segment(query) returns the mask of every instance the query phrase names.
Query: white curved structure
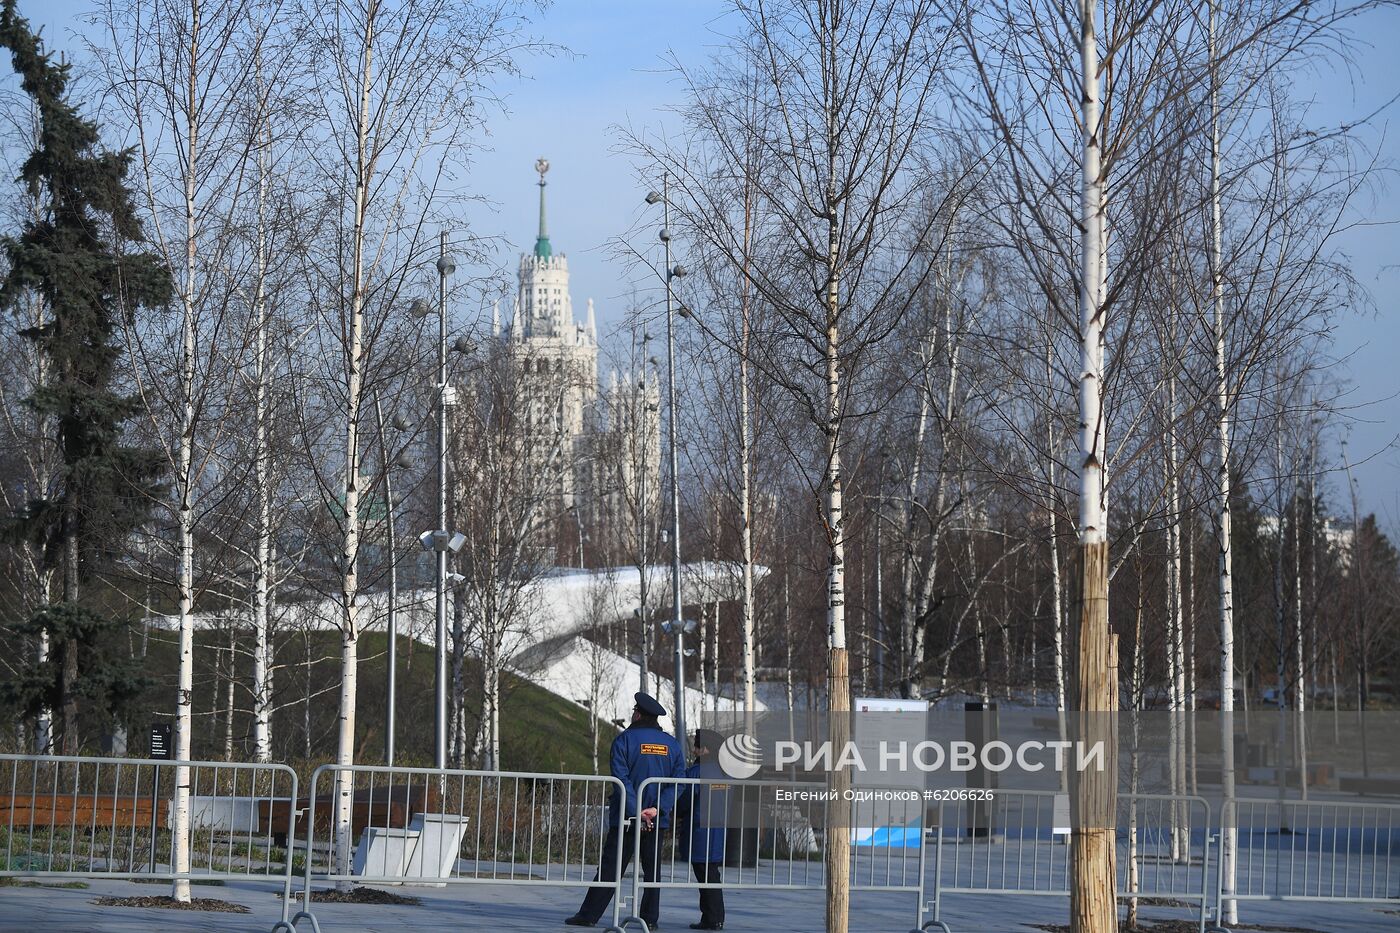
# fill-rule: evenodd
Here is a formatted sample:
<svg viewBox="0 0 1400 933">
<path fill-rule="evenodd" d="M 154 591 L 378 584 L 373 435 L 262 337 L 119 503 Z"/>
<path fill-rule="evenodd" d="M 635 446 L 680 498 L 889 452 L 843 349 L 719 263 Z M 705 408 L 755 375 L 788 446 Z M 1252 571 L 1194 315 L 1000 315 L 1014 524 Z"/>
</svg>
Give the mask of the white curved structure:
<svg viewBox="0 0 1400 933">
<path fill-rule="evenodd" d="M 510 668 L 523 678 L 570 701 L 596 710 L 601 719 L 626 719 L 641 678 L 637 663 L 580 637 L 583 631 L 629 620 L 640 605 L 642 573 L 634 566 L 602 569 L 556 569 L 528 584 L 519 619 L 513 620 L 503 646 Z M 707 561 L 682 566 L 682 603 L 688 606 L 738 600 L 742 595 L 742 565 Z M 276 604 L 274 618 L 278 630 L 338 631 L 341 611 L 338 599 Z M 429 646 L 435 645 L 433 590 L 425 588 L 400 593 L 397 608 L 397 631 Z M 648 615 L 654 618 L 670 604 L 670 567 L 652 565 L 645 570 Z M 361 594 L 365 631 L 384 632 L 388 618 L 388 593 L 376 591 Z M 239 611 L 195 613 L 194 628 L 226 630 L 246 623 L 246 615 Z M 703 709 L 733 709 L 732 700 L 708 697 L 699 690 L 688 688 L 686 706 L 692 717 Z M 179 625 L 175 616 L 153 616 L 146 621 L 155 628 L 174 629 Z M 672 683 L 663 677 L 658 695 L 669 705 Z M 757 580 L 766 575 L 766 568 L 756 568 Z"/>
</svg>

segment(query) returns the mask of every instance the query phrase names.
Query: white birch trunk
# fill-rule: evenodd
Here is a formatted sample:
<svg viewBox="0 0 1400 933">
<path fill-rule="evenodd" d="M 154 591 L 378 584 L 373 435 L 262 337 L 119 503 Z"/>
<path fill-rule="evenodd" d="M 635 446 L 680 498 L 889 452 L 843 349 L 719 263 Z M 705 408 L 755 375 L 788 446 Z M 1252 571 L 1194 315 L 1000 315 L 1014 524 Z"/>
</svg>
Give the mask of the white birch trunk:
<svg viewBox="0 0 1400 933">
<path fill-rule="evenodd" d="M 1181 551 L 1181 506 L 1178 476 L 1179 463 L 1178 452 L 1176 390 L 1175 329 L 1172 327 L 1173 342 L 1166 352 L 1167 376 L 1167 404 L 1166 471 L 1168 516 L 1167 537 L 1167 583 L 1169 747 L 1169 790 L 1174 796 L 1183 792 L 1185 753 L 1182 715 L 1184 686 Z M 1189 851 L 1189 841 L 1185 836 L 1187 821 L 1183 808 L 1174 804 L 1171 811 L 1171 856 L 1174 861 L 1184 858 Z"/>
<path fill-rule="evenodd" d="M 266 292 L 267 246 L 266 206 L 268 194 L 268 148 L 271 143 L 270 128 L 265 122 L 260 131 L 262 138 L 257 159 L 258 178 L 256 248 L 257 277 L 254 299 L 255 345 L 255 386 L 254 465 L 257 503 L 256 507 L 252 605 L 253 650 L 252 689 L 254 761 L 271 762 L 271 711 L 272 693 L 269 621 L 271 557 L 271 495 L 270 452 L 268 440 L 268 351 L 267 343 L 268 315 Z"/>
<path fill-rule="evenodd" d="M 1221 161 L 1219 90 L 1216 72 L 1216 3 L 1211 0 L 1208 17 L 1208 54 L 1210 73 L 1210 220 L 1209 267 L 1215 342 L 1217 474 L 1216 490 L 1220 648 L 1220 679 L 1222 796 L 1226 799 L 1221 844 L 1222 891 L 1228 896 L 1236 890 L 1237 835 L 1229 802 L 1235 795 L 1233 724 L 1234 696 L 1233 692 L 1234 650 L 1231 502 L 1231 402 L 1227 371 L 1222 269 L 1222 240 L 1220 195 Z M 1238 922 L 1237 901 L 1227 896 L 1222 902 L 1222 921 L 1231 925 Z"/>
<path fill-rule="evenodd" d="M 829 548 L 827 619 L 829 656 L 828 665 L 828 701 L 830 738 L 835 748 L 844 747 L 849 738 L 850 683 L 845 612 L 845 561 L 843 479 L 840 457 L 840 405 L 839 334 L 835 314 L 838 298 L 838 283 L 834 268 L 829 272 L 828 301 L 830 309 L 825 343 L 827 462 L 825 485 L 825 507 Z M 828 828 L 826 922 L 826 933 L 846 933 L 849 922 L 850 859 L 849 833 Z M 839 769 L 833 772 L 830 781 L 832 790 L 841 796 L 850 787 L 850 771 Z M 848 826 L 840 814 L 849 812 L 849 804 L 838 799 L 829 806 L 828 818 L 835 827 Z M 829 247 L 834 253 L 838 243 L 835 222 L 830 227 Z"/>
<path fill-rule="evenodd" d="M 52 711 L 47 707 L 42 707 L 36 719 L 36 724 L 34 748 L 36 754 L 46 755 L 52 753 Z M 48 661 L 50 652 L 50 640 L 48 630 L 44 629 L 40 632 L 37 653 L 37 661 L 42 664 Z"/>
<path fill-rule="evenodd" d="M 1058 737 L 1060 741 L 1067 741 L 1066 702 L 1066 685 L 1064 647 L 1064 619 L 1061 568 L 1058 546 L 1058 513 L 1052 493 L 1048 503 L 1049 523 L 1048 554 L 1051 574 L 1052 658 L 1055 698 L 1058 724 Z M 1060 791 L 1068 791 L 1068 774 L 1061 770 L 1059 776 Z M 1052 453 L 1049 474 L 1052 490 L 1054 486 L 1054 462 Z M 1053 451 L 1053 432 L 1052 428 L 1052 447 Z"/>
<path fill-rule="evenodd" d="M 494 615 L 485 626 L 485 639 L 483 659 L 483 718 L 485 725 L 485 740 L 484 745 L 486 756 L 483 766 L 485 770 L 497 770 L 500 766 L 500 733 L 499 640 L 497 620 Z"/>
<path fill-rule="evenodd" d="M 713 621 L 710 633 L 711 643 L 710 647 L 711 679 L 710 708 L 712 712 L 717 712 L 720 689 L 720 674 L 719 655 L 720 633 L 720 604 L 716 602 L 711 605 L 711 617 Z"/>
<path fill-rule="evenodd" d="M 377 0 L 371 0 L 366 10 L 362 38 L 359 97 L 357 104 L 350 281 L 350 303 L 346 345 L 347 384 L 345 438 L 345 493 L 343 543 L 340 564 L 342 569 L 341 674 L 336 764 L 346 768 L 354 763 L 354 750 L 359 622 L 357 559 L 360 541 L 360 517 L 359 434 L 363 384 L 364 290 L 367 204 L 372 176 L 369 106 L 372 86 L 375 25 L 379 8 Z M 349 875 L 351 863 L 351 813 L 353 797 L 353 772 L 339 771 L 337 775 L 334 813 L 336 873 Z M 348 890 L 353 885 L 344 881 L 337 886 Z"/>
<path fill-rule="evenodd" d="M 699 631 L 697 650 L 699 665 L 699 685 L 702 695 L 701 702 L 703 711 L 704 695 L 708 693 L 709 673 L 708 665 L 710 657 L 709 650 L 709 644 L 711 629 L 709 605 L 702 603 L 700 608 Z"/>
<path fill-rule="evenodd" d="M 1068 737 L 1065 713 L 1067 709 L 1064 640 L 1063 586 L 1058 541 L 1059 537 L 1056 492 L 1056 440 L 1051 390 L 1054 378 L 1053 365 L 1053 347 L 1047 323 L 1045 351 L 1045 365 L 1047 398 L 1046 419 L 1046 452 L 1048 489 L 1046 499 L 1049 528 L 1047 546 L 1051 577 L 1052 661 L 1059 741 L 1066 741 Z M 1060 791 L 1068 791 L 1068 774 L 1062 769 L 1059 774 Z"/>
<path fill-rule="evenodd" d="M 754 569 L 752 475 L 752 425 L 750 407 L 749 356 L 751 300 L 747 269 L 752 233 L 752 189 L 745 185 L 744 273 L 741 277 L 741 338 L 739 359 L 740 395 L 739 403 L 740 437 L 741 557 L 743 564 L 743 584 L 741 614 L 743 649 L 743 677 L 745 730 L 750 736 L 755 733 L 756 687 L 756 624 L 754 594 Z"/>
<path fill-rule="evenodd" d="M 1182 569 L 1184 578 L 1182 623 L 1185 646 L 1184 652 L 1186 739 L 1186 775 L 1190 795 L 1198 794 L 1198 765 L 1196 724 L 1197 696 L 1195 626 L 1195 584 L 1196 550 L 1195 523 L 1188 525 L 1187 544 L 1183 554 Z"/>
<path fill-rule="evenodd" d="M 310 761 L 312 752 L 311 727 L 311 715 L 310 711 L 312 691 L 312 656 L 309 635 L 309 629 L 302 627 L 302 637 L 304 654 L 303 661 L 303 695 L 302 699 L 303 739 L 303 758 Z"/>
<path fill-rule="evenodd" d="M 954 302 L 947 300 L 944 304 L 944 319 L 943 324 L 945 347 L 948 357 L 948 371 L 942 416 L 944 442 L 939 468 L 940 474 L 934 498 L 933 513 L 936 519 L 929 545 L 930 558 L 927 572 L 922 583 L 915 612 L 916 616 L 923 616 L 932 600 L 938 573 L 940 550 L 945 524 L 942 519 L 945 509 L 948 474 L 946 467 L 949 455 L 946 439 L 952 432 L 957 409 L 956 398 L 960 373 L 960 359 L 961 341 L 955 337 L 952 324 Z M 919 626 L 915 632 L 914 662 L 917 670 L 922 670 L 926 663 L 927 626 Z M 951 656 L 949 651 L 944 657 L 940 679 L 940 692 L 945 690 Z M 956 631 L 949 644 L 956 645 L 958 638 Z"/>
<path fill-rule="evenodd" d="M 1118 706 L 1115 690 L 1114 652 L 1108 624 L 1108 557 L 1106 479 L 1106 418 L 1103 410 L 1104 304 L 1106 295 L 1105 198 L 1102 157 L 1101 80 L 1093 0 L 1080 0 L 1080 58 L 1082 163 L 1081 168 L 1081 255 L 1079 415 L 1080 447 L 1079 477 L 1080 623 L 1077 675 L 1078 709 L 1091 716 L 1113 711 Z M 1112 933 L 1117 927 L 1115 886 L 1113 821 L 1116 809 L 1114 779 L 1096 771 L 1077 774 L 1078 790 L 1071 798 L 1075 813 L 1071 853 L 1071 927 L 1084 933 Z M 1089 728 L 1104 728 L 1095 719 Z"/>
<path fill-rule="evenodd" d="M 21 544 L 20 553 L 29 580 L 32 584 L 31 602 L 25 610 L 31 612 L 51 602 L 53 571 L 46 568 L 41 549 L 28 540 Z M 41 706 L 36 716 L 32 747 L 35 754 L 44 755 L 53 754 L 53 712 L 48 706 Z M 34 489 L 48 489 L 52 480 L 51 455 L 42 442 L 28 452 Z M 37 388 L 48 385 L 48 358 L 43 352 L 34 352 L 33 357 L 33 386 Z M 33 312 L 29 322 L 36 330 L 48 324 L 47 306 L 41 296 L 35 295 L 29 299 Z M 33 437 L 43 439 L 51 436 L 51 418 L 39 412 L 31 412 Z M 50 659 L 51 645 L 49 630 L 45 628 L 39 631 L 35 659 L 41 666 Z M 36 222 L 44 219 L 35 202 L 30 209 L 30 220 Z M 144 610 L 149 616 L 148 600 Z M 142 657 L 145 657 L 143 634 Z"/>
<path fill-rule="evenodd" d="M 1296 732 L 1296 743 L 1300 781 L 1300 800 L 1308 800 L 1308 767 L 1306 719 L 1308 672 L 1305 661 L 1303 614 L 1303 580 L 1301 570 L 1301 516 L 1301 489 L 1295 487 L 1293 500 L 1294 556 L 1293 568 L 1295 613 L 1294 640 L 1294 659 L 1297 675 L 1295 688 Z"/>
<path fill-rule="evenodd" d="M 795 741 L 795 698 L 792 656 L 793 635 L 790 596 L 790 578 L 785 570 L 783 586 L 783 635 L 782 640 L 784 648 L 784 694 L 788 725 L 788 741 Z"/>
<path fill-rule="evenodd" d="M 825 197 L 827 235 L 825 313 L 825 424 L 826 445 L 825 508 L 829 549 L 827 616 L 828 638 L 828 693 L 829 737 L 833 748 L 843 748 L 849 739 L 850 682 L 845 610 L 845 560 L 843 478 L 841 458 L 841 395 L 840 326 L 841 316 L 840 289 L 843 258 L 841 250 L 840 205 L 836 189 L 837 155 L 836 101 L 829 96 L 825 103 L 826 186 Z M 847 827 L 850 807 L 843 797 L 852 782 L 849 770 L 836 769 L 828 782 L 838 797 L 828 808 L 826 867 L 826 933 L 846 933 L 849 923 L 850 867 L 850 836 L 845 830 L 833 831 L 832 826 Z M 823 54 L 834 58 L 838 41 L 832 22 L 823 22 Z M 829 95 L 839 79 L 831 73 L 827 77 Z M 823 19 L 834 15 L 834 11 L 823 11 Z"/>
<path fill-rule="evenodd" d="M 192 467 L 195 420 L 194 388 L 195 370 L 195 306 L 198 288 L 196 262 L 197 243 L 196 186 L 199 156 L 200 106 L 198 90 L 201 14 L 200 0 L 192 0 L 190 7 L 191 22 L 189 35 L 185 113 L 187 119 L 184 176 L 184 209 L 185 231 L 184 274 L 180 297 L 182 309 L 182 337 L 180 367 L 181 412 L 175 484 L 178 500 L 178 569 L 177 590 L 179 634 L 175 758 L 183 762 L 191 759 L 193 684 L 194 499 Z M 190 769 L 186 766 L 176 768 L 171 834 L 173 873 L 190 872 Z M 173 881 L 172 896 L 179 902 L 189 902 L 191 897 L 188 879 Z"/>
<path fill-rule="evenodd" d="M 1138 794 L 1140 781 L 1140 763 L 1141 715 L 1144 681 L 1142 641 L 1143 620 L 1142 577 L 1139 572 L 1138 589 L 1139 594 L 1136 611 L 1130 694 L 1131 720 L 1131 740 L 1129 787 L 1130 794 Z M 1137 930 L 1139 926 L 1139 899 L 1136 895 L 1140 888 L 1142 872 L 1139 851 L 1138 798 L 1130 799 L 1128 819 L 1128 889 L 1129 893 L 1126 930 Z"/>
<path fill-rule="evenodd" d="M 901 566 L 901 608 L 900 683 L 901 695 L 906 698 L 916 697 L 920 693 L 917 679 L 921 641 L 916 637 L 918 608 L 916 581 L 917 564 L 915 526 L 916 522 L 916 501 L 920 490 L 924 448 L 930 403 L 929 372 L 933 357 L 933 340 L 931 336 L 923 362 L 923 374 L 917 387 L 919 399 L 918 413 L 916 418 L 910 467 L 903 506 L 904 544 Z"/>
<path fill-rule="evenodd" d="M 225 761 L 233 761 L 235 697 L 236 651 L 235 633 L 231 628 L 228 649 L 228 658 L 225 682 L 223 755 Z"/>
</svg>

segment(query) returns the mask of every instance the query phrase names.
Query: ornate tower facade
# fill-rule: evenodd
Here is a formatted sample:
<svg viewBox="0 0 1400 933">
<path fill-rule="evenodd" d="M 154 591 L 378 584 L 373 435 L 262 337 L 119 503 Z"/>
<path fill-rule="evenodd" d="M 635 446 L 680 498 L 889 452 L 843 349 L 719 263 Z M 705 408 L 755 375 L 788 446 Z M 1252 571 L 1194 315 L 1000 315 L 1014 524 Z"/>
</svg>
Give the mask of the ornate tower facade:
<svg viewBox="0 0 1400 933">
<path fill-rule="evenodd" d="M 635 541 L 639 522 L 654 521 L 659 498 L 660 441 L 657 384 L 653 372 L 649 380 L 640 374 L 619 384 L 615 374 L 606 392 L 599 396 L 597 321 L 591 298 L 583 321 L 574 318 L 566 255 L 555 252 L 548 234 L 546 197 L 548 161 L 542 158 L 535 163 L 539 190 L 538 232 L 533 250 L 520 256 L 516 297 L 505 342 L 512 360 L 524 377 L 523 411 L 532 459 L 541 475 L 548 475 L 555 485 L 562 526 L 576 528 L 578 544 L 563 549 L 577 556 L 584 537 L 594 543 L 587 549 L 596 560 L 618 559 L 627 553 L 625 542 Z"/>
<path fill-rule="evenodd" d="M 546 196 L 548 161 L 542 158 L 534 164 L 539 176 L 539 228 L 534 250 L 520 256 L 517 291 L 509 338 L 512 355 L 527 377 L 527 423 L 541 468 L 558 475 L 558 490 L 565 507 L 573 507 L 584 483 L 577 465 L 586 459 L 590 411 L 597 396 L 597 335 L 591 300 L 587 319 L 580 324 L 573 315 L 566 255 L 554 253 L 547 231 Z"/>
</svg>

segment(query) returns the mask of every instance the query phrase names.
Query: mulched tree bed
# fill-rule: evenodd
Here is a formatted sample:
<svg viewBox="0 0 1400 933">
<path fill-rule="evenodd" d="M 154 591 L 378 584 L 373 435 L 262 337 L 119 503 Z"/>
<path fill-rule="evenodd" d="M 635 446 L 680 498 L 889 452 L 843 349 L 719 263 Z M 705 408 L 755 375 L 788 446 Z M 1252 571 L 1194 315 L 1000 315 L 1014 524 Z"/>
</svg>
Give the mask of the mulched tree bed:
<svg viewBox="0 0 1400 933">
<path fill-rule="evenodd" d="M 92 903 L 99 906 L 134 907 L 233 913 L 251 913 L 250 907 L 212 898 L 193 898 L 188 902 L 179 901 L 168 895 L 162 896 L 104 896 L 96 898 Z"/>
<path fill-rule="evenodd" d="M 320 889 L 311 891 L 311 901 L 322 903 L 339 903 L 363 905 L 384 905 L 417 906 L 421 904 L 421 900 L 416 897 L 407 896 L 369 887 L 357 886 L 348 891 L 341 891 L 333 889 Z"/>
</svg>

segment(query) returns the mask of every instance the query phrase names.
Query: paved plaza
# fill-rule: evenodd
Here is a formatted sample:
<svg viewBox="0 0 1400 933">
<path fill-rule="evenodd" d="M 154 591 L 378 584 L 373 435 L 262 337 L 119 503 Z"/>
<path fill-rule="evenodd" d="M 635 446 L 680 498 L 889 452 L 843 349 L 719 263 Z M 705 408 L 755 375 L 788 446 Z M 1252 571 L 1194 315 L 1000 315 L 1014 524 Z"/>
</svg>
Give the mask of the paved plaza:
<svg viewBox="0 0 1400 933">
<path fill-rule="evenodd" d="M 92 902 L 101 895 L 131 896 L 165 893 L 165 886 L 96 880 L 85 890 L 18 887 L 0 888 L 0 931 L 135 933 L 268 933 L 280 914 L 273 886 L 235 882 L 220 886 L 195 886 L 195 896 L 217 898 L 250 907 L 252 913 L 240 914 L 97 906 Z M 472 885 L 410 891 L 422 901 L 416 906 L 313 905 L 323 933 L 387 933 L 477 930 L 505 933 L 571 930 L 561 923 L 578 905 L 579 891 L 531 886 Z M 1253 931 L 1295 928 L 1325 933 L 1371 933 L 1400 929 L 1400 904 L 1392 908 L 1306 903 L 1243 905 L 1241 919 Z M 1019 933 L 1066 921 L 1068 908 L 1064 898 L 985 896 L 949 896 L 943 916 L 957 933 Z M 726 929 L 738 933 L 819 933 L 823 928 L 821 891 L 730 891 Z M 858 893 L 852 899 L 851 933 L 906 933 L 912 925 L 913 895 Z M 687 930 L 698 914 L 694 892 L 669 890 L 663 893 L 661 925 L 667 931 Z M 1187 916 L 1184 910 L 1145 908 L 1142 915 L 1149 920 Z"/>
</svg>

